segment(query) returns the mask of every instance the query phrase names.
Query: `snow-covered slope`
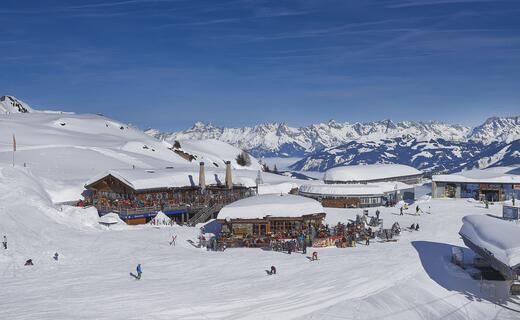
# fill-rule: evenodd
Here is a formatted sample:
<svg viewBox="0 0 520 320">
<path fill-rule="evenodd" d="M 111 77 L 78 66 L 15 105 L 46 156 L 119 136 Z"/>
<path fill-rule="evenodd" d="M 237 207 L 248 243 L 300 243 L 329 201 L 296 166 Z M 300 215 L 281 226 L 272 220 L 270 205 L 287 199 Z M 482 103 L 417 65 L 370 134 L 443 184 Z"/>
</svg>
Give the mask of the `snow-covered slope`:
<svg viewBox="0 0 520 320">
<path fill-rule="evenodd" d="M 79 199 L 85 182 L 95 175 L 110 169 L 188 167 L 197 172 L 200 161 L 206 161 L 208 166 L 224 168 L 224 161 L 231 161 L 234 169 L 248 169 L 256 171 L 260 169 L 257 159 L 251 158 L 251 165 L 241 167 L 236 160 L 236 156 L 243 151 L 220 141 L 213 140 L 199 141 L 182 141 L 180 150 L 175 149 L 171 144 L 156 139 L 129 125 L 99 115 L 83 114 L 67 114 L 40 112 L 18 113 L 0 114 L 0 167 L 12 165 L 13 135 L 15 136 L 17 149 L 14 156 L 16 166 L 25 166 L 40 179 L 54 202 Z"/>
<path fill-rule="evenodd" d="M 395 208 L 380 207 L 380 216 L 388 225 L 397 220 L 402 227 L 420 223 L 421 231 L 403 231 L 396 242 L 372 241 L 370 245 L 359 244 L 354 248 L 309 248 L 308 254 L 316 250 L 320 259 L 310 263 L 307 255 L 296 252 L 290 255 L 256 248 L 231 248 L 221 252 L 207 252 L 190 244 L 201 233 L 198 227 L 129 226 L 114 230 L 96 224 L 91 209 L 53 206 L 43 187 L 27 168 L 0 168 L 0 236 L 7 235 L 8 250 L 0 249 L 0 319 L 39 319 L 43 320 L 88 319 L 110 320 L 135 319 L 407 319 L 517 319 L 519 310 L 518 302 L 510 297 L 508 283 L 473 280 L 467 272 L 450 262 L 453 247 L 464 251 L 466 262 L 471 262 L 473 255 L 463 244 L 457 232 L 461 226 L 461 218 L 469 213 L 500 215 L 500 206 L 492 206 L 488 209 L 462 199 L 424 201 L 419 204 L 430 213 L 419 216 L 408 214 L 399 217 Z M 346 223 L 360 213 L 359 209 L 326 209 L 326 222 L 332 226 L 339 222 Z M 139 262 L 144 274 L 138 282 L 129 275 Z M 278 269 L 274 277 L 265 274 L 272 264 Z M 175 303 L 165 303 L 165 297 L 179 297 Z M 26 259 L 33 259 L 34 266 L 23 266 Z M 176 245 L 169 245 L 172 235 L 177 236 Z M 55 252 L 60 253 L 58 262 L 52 258 Z"/>
</svg>

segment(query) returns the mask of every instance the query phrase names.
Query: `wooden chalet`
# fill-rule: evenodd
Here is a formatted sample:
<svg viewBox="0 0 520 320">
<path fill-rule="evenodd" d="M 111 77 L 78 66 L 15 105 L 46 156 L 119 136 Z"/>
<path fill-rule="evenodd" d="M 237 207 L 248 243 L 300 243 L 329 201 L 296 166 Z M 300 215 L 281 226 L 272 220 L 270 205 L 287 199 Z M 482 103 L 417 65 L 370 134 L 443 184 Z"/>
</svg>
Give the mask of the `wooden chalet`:
<svg viewBox="0 0 520 320">
<path fill-rule="evenodd" d="M 100 215 L 112 212 L 117 213 L 127 224 L 145 224 L 161 210 L 178 224 L 203 222 L 213 217 L 224 205 L 257 193 L 256 186 L 249 186 L 238 184 L 233 184 L 232 179 L 230 162 L 226 163 L 225 184 L 221 183 L 217 173 L 211 176 L 213 180 L 207 180 L 205 174 L 204 163 L 201 162 L 199 172 L 199 182 L 195 183 L 192 177 L 198 173 L 184 170 L 170 169 L 148 170 L 137 169 L 119 170 L 111 170 L 89 181 L 85 186 L 87 190 L 86 203 L 91 204 L 97 208 Z"/>
<path fill-rule="evenodd" d="M 253 238 L 258 242 L 268 244 L 270 238 L 290 238 L 304 231 L 313 228 L 317 229 L 321 226 L 326 215 L 321 204 L 315 200 L 296 195 L 282 194 L 271 194 L 267 195 L 261 195 L 240 200 L 224 207 L 218 214 L 217 221 L 222 224 L 222 229 L 221 234 L 225 235 L 231 245 L 241 242 L 242 239 L 249 238 Z"/>
</svg>

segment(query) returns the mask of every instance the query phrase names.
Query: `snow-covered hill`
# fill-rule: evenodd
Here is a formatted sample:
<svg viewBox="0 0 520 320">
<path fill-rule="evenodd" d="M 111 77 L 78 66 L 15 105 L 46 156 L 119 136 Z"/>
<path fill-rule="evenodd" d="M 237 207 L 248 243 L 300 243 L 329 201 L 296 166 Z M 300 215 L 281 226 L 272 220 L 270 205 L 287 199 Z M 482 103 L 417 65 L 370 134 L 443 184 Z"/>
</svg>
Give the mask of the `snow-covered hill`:
<svg viewBox="0 0 520 320">
<path fill-rule="evenodd" d="M 29 113 L 34 111 L 32 109 L 29 105 L 22 101 L 12 96 L 5 95 L 0 97 L 0 114 L 21 113 Z"/>
<path fill-rule="evenodd" d="M 110 169 L 184 167 L 198 168 L 200 160 L 206 162 L 208 166 L 225 168 L 224 162 L 229 160 L 235 169 L 259 170 L 260 166 L 257 160 L 251 157 L 251 165 L 242 166 L 237 163 L 236 157 L 243 151 L 222 141 L 210 140 L 194 141 L 186 140 L 180 142 L 180 146 L 174 147 L 170 143 L 153 138 L 134 127 L 100 115 L 84 114 L 69 114 L 42 112 L 0 114 L 0 167 L 12 165 L 13 135 L 15 136 L 17 148 L 14 159 L 16 166 L 26 166 L 40 180 L 55 202 L 78 199 L 83 189 L 83 184 L 93 176 Z M 26 105 L 28 110 L 34 110 Z"/>
</svg>

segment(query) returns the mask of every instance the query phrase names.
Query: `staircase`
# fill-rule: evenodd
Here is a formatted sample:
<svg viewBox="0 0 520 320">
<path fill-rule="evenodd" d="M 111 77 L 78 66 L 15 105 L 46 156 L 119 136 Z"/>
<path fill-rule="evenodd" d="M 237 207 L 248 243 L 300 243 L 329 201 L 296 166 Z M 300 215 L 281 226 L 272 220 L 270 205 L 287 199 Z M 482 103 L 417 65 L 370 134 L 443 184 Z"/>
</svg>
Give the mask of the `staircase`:
<svg viewBox="0 0 520 320">
<path fill-rule="evenodd" d="M 213 213 L 220 211 L 220 210 L 223 206 L 223 204 L 214 204 L 214 205 L 202 208 L 203 209 L 198 210 L 195 214 L 187 223 L 189 226 L 195 226 L 196 224 L 208 221 L 211 217 Z"/>
</svg>

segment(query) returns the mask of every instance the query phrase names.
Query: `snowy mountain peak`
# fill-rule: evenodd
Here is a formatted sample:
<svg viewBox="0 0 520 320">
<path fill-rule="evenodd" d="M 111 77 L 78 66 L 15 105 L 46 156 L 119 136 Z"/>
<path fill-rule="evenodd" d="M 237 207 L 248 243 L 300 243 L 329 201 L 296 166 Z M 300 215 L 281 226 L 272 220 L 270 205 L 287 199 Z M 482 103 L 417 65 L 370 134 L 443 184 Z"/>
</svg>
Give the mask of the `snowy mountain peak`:
<svg viewBox="0 0 520 320">
<path fill-rule="evenodd" d="M 474 128 L 469 136 L 469 140 L 480 141 L 486 144 L 489 144 L 496 140 L 508 143 L 520 139 L 520 116 L 512 116 L 510 117 L 490 117 L 481 125 Z"/>
<path fill-rule="evenodd" d="M 151 130 L 146 131 L 150 135 L 171 142 L 175 140 L 186 139 L 215 139 L 227 142 L 238 147 L 249 151 L 256 156 L 303 156 L 321 149 L 338 146 L 353 141 L 376 141 L 392 138 L 411 137 L 424 141 L 440 138 L 451 141 L 465 141 L 472 128 L 438 122 L 415 122 L 411 121 L 395 122 L 389 119 L 374 122 L 360 123 L 338 122 L 332 119 L 327 122 L 313 124 L 303 127 L 292 127 L 284 122 L 276 122 L 259 124 L 252 127 L 232 128 L 222 128 L 214 125 L 197 122 L 190 128 L 179 132 L 161 133 Z"/>
<path fill-rule="evenodd" d="M 33 112 L 33 110 L 29 105 L 13 96 L 5 95 L 0 97 L 0 114 L 21 113 L 29 113 Z"/>
</svg>

